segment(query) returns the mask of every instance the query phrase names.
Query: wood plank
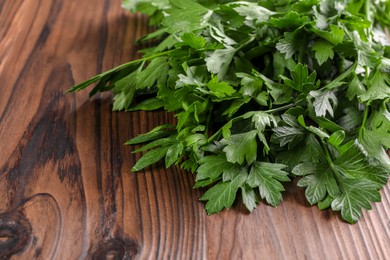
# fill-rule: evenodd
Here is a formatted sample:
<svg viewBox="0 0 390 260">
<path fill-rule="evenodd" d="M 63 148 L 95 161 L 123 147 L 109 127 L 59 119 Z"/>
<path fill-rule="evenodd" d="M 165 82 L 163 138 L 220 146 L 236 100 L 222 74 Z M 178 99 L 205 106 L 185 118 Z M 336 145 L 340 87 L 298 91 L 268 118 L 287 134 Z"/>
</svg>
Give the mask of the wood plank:
<svg viewBox="0 0 390 260">
<path fill-rule="evenodd" d="M 192 189 L 194 180 L 192 175 L 174 168 L 166 169 L 156 166 L 137 174 L 129 173 L 139 155 L 131 154 L 133 147 L 123 146 L 125 141 L 162 123 L 173 122 L 172 116 L 161 112 L 112 113 L 110 94 L 101 95 L 89 100 L 87 91 L 74 94 L 63 93 L 72 85 L 109 68 L 137 57 L 135 40 L 149 30 L 145 17 L 129 14 L 121 9 L 119 0 L 72 1 L 58 0 L 1 0 L 0 6 L 0 259 L 78 259 L 122 258 L 127 259 L 323 259 L 386 259 L 390 254 L 390 190 L 388 185 L 383 192 L 383 202 L 374 204 L 372 211 L 366 212 L 358 224 L 350 225 L 342 222 L 337 214 L 311 207 L 304 200 L 303 190 L 297 190 L 293 184 L 288 185 L 284 195 L 285 201 L 277 208 L 262 204 L 250 215 L 239 202 L 231 209 L 212 216 L 207 216 L 199 199 L 201 191 Z"/>
</svg>

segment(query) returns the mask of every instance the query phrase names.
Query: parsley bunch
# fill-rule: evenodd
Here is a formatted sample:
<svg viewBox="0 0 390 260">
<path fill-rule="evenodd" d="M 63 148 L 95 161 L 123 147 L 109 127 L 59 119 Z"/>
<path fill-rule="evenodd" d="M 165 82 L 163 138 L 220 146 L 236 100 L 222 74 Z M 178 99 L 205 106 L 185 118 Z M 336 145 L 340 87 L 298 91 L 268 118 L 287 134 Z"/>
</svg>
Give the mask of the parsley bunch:
<svg viewBox="0 0 390 260">
<path fill-rule="evenodd" d="M 182 0 L 124 0 L 123 7 L 135 12 L 142 12 L 150 17 L 150 24 L 158 29 L 140 40 L 155 43 L 153 48 L 143 49 L 143 58 L 125 64 L 96 76 L 72 88 L 71 91 L 77 91 L 97 82 L 90 95 L 105 91 L 112 91 L 114 98 L 113 109 L 130 111 L 163 109 L 174 114 L 177 120 L 176 125 L 162 125 L 130 140 L 127 144 L 145 144 L 134 152 L 144 153 L 132 169 L 138 171 L 164 158 L 166 167 L 177 165 L 196 174 L 195 188 L 205 187 L 206 191 L 200 199 L 206 202 L 205 207 L 209 215 L 231 207 L 239 192 L 246 208 L 252 212 L 261 199 L 276 207 L 282 200 L 283 183 L 299 177 L 297 185 L 304 188 L 308 202 L 322 209 L 328 208 L 341 212 L 342 218 L 351 223 L 358 221 L 363 209 L 371 209 L 371 202 L 381 201 L 380 189 L 387 183 L 390 169 L 389 149 L 390 145 L 390 40 L 386 32 L 390 22 L 390 1 L 356 0 L 278 0 L 274 1 Z M 134 103 L 134 97 L 142 101 Z"/>
</svg>

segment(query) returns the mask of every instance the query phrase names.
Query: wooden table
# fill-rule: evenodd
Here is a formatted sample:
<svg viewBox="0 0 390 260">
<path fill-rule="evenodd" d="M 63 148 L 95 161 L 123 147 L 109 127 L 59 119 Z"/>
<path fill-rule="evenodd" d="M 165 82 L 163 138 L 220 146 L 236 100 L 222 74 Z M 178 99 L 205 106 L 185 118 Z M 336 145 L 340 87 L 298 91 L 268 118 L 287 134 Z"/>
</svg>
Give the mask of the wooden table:
<svg viewBox="0 0 390 260">
<path fill-rule="evenodd" d="M 171 117 L 162 112 L 112 113 L 109 93 L 89 100 L 87 92 L 63 94 L 69 87 L 102 71 L 137 57 L 134 41 L 148 30 L 146 18 L 122 11 L 118 0 L 0 0 L 0 240 L 0 259 L 7 259 L 11 256 L 15 259 L 188 259 L 390 259 L 390 186 L 383 190 L 383 202 L 374 204 L 372 211 L 366 212 L 358 224 L 350 225 L 342 222 L 337 214 L 311 207 L 304 200 L 303 190 L 298 190 L 292 185 L 287 185 L 282 205 L 276 208 L 261 203 L 252 214 L 248 214 L 240 203 L 218 215 L 207 216 L 199 199 L 201 191 L 192 189 L 194 179 L 192 175 L 174 168 L 155 167 L 134 175 L 130 170 L 138 155 L 132 155 L 132 148 L 122 145 L 125 141 L 162 123 L 172 121 Z"/>
</svg>

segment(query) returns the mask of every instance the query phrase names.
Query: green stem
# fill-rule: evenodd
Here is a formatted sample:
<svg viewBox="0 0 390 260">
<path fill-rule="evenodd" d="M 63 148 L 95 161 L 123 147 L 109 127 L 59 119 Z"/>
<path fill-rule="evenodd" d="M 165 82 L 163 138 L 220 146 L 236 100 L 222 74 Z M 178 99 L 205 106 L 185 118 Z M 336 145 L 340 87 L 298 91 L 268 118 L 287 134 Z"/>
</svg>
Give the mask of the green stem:
<svg viewBox="0 0 390 260">
<path fill-rule="evenodd" d="M 256 39 L 255 36 L 253 36 L 249 38 L 249 40 L 241 44 L 240 45 L 240 46 L 236 48 L 236 52 L 243 48 L 252 42 Z"/>
<path fill-rule="evenodd" d="M 370 9 L 371 9 L 371 0 L 366 0 L 365 6 L 366 18 L 367 20 L 371 22 L 371 26 L 370 27 L 366 29 L 366 32 L 370 43 L 372 40 L 371 33 L 373 26 L 373 22 Z"/>
<path fill-rule="evenodd" d="M 290 104 L 280 107 L 277 108 L 264 111 L 263 112 L 270 114 L 276 113 L 282 111 L 287 110 L 296 106 L 300 103 L 304 101 L 306 99 L 301 99 L 297 101 L 291 104 Z"/>
<path fill-rule="evenodd" d="M 327 161 L 332 168 L 333 166 L 333 159 L 330 153 L 326 143 L 323 141 L 321 141 L 321 142 L 323 149 L 324 150 L 326 155 Z"/>
<path fill-rule="evenodd" d="M 170 50 L 163 52 L 153 55 L 136 60 L 126 63 L 125 63 L 114 68 L 106 72 L 107 74 L 114 71 L 118 70 L 133 64 L 137 63 L 151 60 L 158 57 L 164 56 L 174 51 L 175 50 Z"/>
<path fill-rule="evenodd" d="M 372 20 L 370 19 L 372 19 L 370 10 L 371 8 L 371 0 L 366 0 L 365 6 L 366 18 L 368 21 L 372 22 Z"/>
<path fill-rule="evenodd" d="M 364 114 L 364 116 L 362 124 L 359 131 L 359 140 L 363 140 L 362 139 L 365 129 L 368 118 L 370 105 L 368 104 L 366 107 Z"/>
</svg>

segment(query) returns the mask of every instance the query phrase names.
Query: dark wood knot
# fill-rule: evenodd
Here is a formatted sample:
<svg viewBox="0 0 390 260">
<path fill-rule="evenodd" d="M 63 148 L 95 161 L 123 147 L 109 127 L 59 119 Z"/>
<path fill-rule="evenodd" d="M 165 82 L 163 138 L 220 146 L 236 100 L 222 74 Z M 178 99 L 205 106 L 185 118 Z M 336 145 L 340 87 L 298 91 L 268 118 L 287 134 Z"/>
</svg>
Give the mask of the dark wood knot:
<svg viewBox="0 0 390 260">
<path fill-rule="evenodd" d="M 31 238 L 31 226 L 29 222 L 26 217 L 22 214 L 17 212 L 11 213 L 4 213 L 0 214 L 0 259 L 6 259 L 13 255 L 18 253 L 24 251 Z"/>
<path fill-rule="evenodd" d="M 132 259 L 138 254 L 139 248 L 136 242 L 132 240 L 127 240 L 125 241 L 117 239 L 114 239 L 107 241 L 94 246 L 94 249 L 92 255 L 92 260 L 115 260 L 128 259 Z"/>
</svg>

